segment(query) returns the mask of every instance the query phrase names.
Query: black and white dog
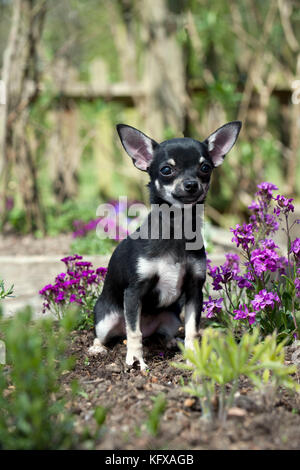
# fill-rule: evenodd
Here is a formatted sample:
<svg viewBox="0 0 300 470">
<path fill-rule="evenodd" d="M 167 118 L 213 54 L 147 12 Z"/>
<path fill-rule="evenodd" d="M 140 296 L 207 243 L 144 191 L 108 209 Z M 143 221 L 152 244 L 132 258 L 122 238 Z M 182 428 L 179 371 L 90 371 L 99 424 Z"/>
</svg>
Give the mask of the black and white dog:
<svg viewBox="0 0 300 470">
<path fill-rule="evenodd" d="M 137 168 L 148 173 L 150 178 L 149 189 L 152 209 L 142 227 L 120 243 L 111 257 L 103 289 L 94 309 L 96 338 L 93 345 L 89 350 L 90 354 L 106 353 L 105 342 L 116 336 L 127 336 L 126 364 L 131 367 L 137 359 L 141 369 L 148 368 L 143 359 L 142 338 L 157 333 L 161 334 L 166 338 L 167 346 L 174 344 L 174 337 L 180 324 L 180 312 L 185 307 L 185 346 L 191 348 L 198 333 L 203 301 L 202 290 L 206 275 L 206 258 L 204 246 L 191 243 L 187 250 L 187 243 L 192 241 L 183 234 L 180 238 L 174 232 L 187 221 L 193 230 L 193 242 L 197 234 L 199 213 L 198 209 L 203 207 L 213 169 L 223 163 L 224 157 L 234 145 L 241 129 L 241 122 L 235 121 L 226 124 L 218 129 L 202 142 L 189 138 L 170 139 L 159 144 L 138 130 L 130 126 L 121 124 L 116 127 L 123 146 Z M 170 208 L 169 219 L 163 220 L 166 213 L 162 208 Z M 183 218 L 185 209 L 189 209 L 190 217 Z M 149 236 L 141 236 L 145 227 L 149 228 L 147 232 Z M 153 237 L 153 226 L 157 229 Z M 183 216 L 178 220 L 178 214 Z"/>
</svg>

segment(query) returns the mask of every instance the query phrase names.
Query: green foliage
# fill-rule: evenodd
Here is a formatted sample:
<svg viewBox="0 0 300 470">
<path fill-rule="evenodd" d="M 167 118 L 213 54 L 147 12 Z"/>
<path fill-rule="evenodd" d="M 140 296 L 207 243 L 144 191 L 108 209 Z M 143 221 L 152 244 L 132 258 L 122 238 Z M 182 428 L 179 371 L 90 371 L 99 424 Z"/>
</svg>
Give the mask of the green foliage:
<svg viewBox="0 0 300 470">
<path fill-rule="evenodd" d="M 26 216 L 25 211 L 21 208 L 17 206 L 16 205 L 8 214 L 8 221 L 16 232 L 22 234 L 26 233 Z"/>
<path fill-rule="evenodd" d="M 194 342 L 194 350 L 186 349 L 180 344 L 183 354 L 183 358 L 187 360 L 188 364 L 173 363 L 174 367 L 193 371 L 192 382 L 183 389 L 193 396 L 199 397 L 204 416 L 210 419 L 216 418 L 212 400 L 217 388 L 220 388 L 218 418 L 225 422 L 228 409 L 233 405 L 234 395 L 237 390 L 240 377 L 245 376 L 259 389 L 271 385 L 275 391 L 280 385 L 292 390 L 299 390 L 299 387 L 290 376 L 296 371 L 296 366 L 285 366 L 284 361 L 284 343 L 277 344 L 276 334 L 266 337 L 263 342 L 259 342 L 259 330 L 255 329 L 252 333 L 245 333 L 238 343 L 231 332 L 224 333 L 219 330 L 208 328 L 203 333 L 201 344 Z M 231 386 L 230 393 L 227 392 L 227 386 Z"/>
<path fill-rule="evenodd" d="M 2 366 L 0 378 L 0 449 L 60 449 L 73 448 L 76 443 L 76 436 L 73 432 L 73 420 L 65 408 L 65 401 L 61 396 L 59 385 L 59 378 L 62 372 L 72 366 L 72 359 L 64 357 L 67 336 L 74 324 L 74 319 L 69 316 L 65 317 L 59 329 L 55 331 L 52 319 L 44 319 L 32 324 L 32 311 L 28 308 L 14 316 L 14 320 L 4 324 L 4 336 L 7 354 L 8 366 Z"/>
<path fill-rule="evenodd" d="M 52 236 L 56 235 L 60 233 L 66 233 L 70 232 L 74 230 L 73 221 L 77 219 L 87 222 L 95 217 L 96 208 L 85 204 L 79 204 L 74 201 L 70 200 L 58 206 L 50 206 L 47 211 L 46 217 L 46 221 L 47 233 Z"/>
<path fill-rule="evenodd" d="M 94 231 L 89 231 L 84 237 L 80 237 L 74 238 L 70 248 L 71 253 L 74 254 L 76 253 L 82 255 L 103 255 L 110 254 L 117 244 L 114 240 L 108 238 L 104 239 L 99 239 Z"/>
<path fill-rule="evenodd" d="M 148 412 L 148 418 L 146 422 L 146 427 L 149 433 L 153 436 L 157 436 L 158 432 L 159 432 L 160 422 L 162 416 L 165 410 L 166 406 L 166 400 L 165 395 L 162 393 L 154 397 L 152 397 L 153 402 L 153 406 L 151 410 Z"/>
<path fill-rule="evenodd" d="M 96 421 L 99 427 L 103 426 L 103 425 L 105 422 L 107 413 L 107 409 L 102 406 L 97 406 L 94 411 L 94 418 Z"/>
<path fill-rule="evenodd" d="M 107 413 L 107 409 L 99 405 L 94 410 L 94 419 L 97 427 L 91 431 L 86 428 L 79 434 L 74 431 L 74 417 L 67 407 L 60 384 L 61 375 L 72 368 L 74 363 L 74 358 L 65 356 L 68 337 L 78 322 L 76 310 L 68 311 L 58 325 L 49 318 L 33 322 L 32 311 L 28 308 L 14 316 L 13 320 L 1 322 L 2 336 L 5 342 L 8 364 L 0 366 L 0 449 L 33 450 L 52 450 L 82 448 L 93 448 L 105 431 L 104 425 Z M 71 386 L 72 393 L 70 400 L 75 394 L 85 396 L 84 392 L 80 391 L 77 381 L 72 381 Z"/>
<path fill-rule="evenodd" d="M 9 288 L 6 291 L 6 288 L 4 286 L 4 281 L 2 280 L 0 280 L 0 300 L 5 298 L 7 297 L 11 297 L 13 292 L 13 285 Z"/>
</svg>

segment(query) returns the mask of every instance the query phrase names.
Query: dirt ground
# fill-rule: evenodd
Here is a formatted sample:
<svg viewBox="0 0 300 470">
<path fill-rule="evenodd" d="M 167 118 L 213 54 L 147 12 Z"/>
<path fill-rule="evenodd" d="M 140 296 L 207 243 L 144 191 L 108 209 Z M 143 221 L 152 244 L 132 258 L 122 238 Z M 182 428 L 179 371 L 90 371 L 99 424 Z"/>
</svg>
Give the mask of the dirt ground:
<svg viewBox="0 0 300 470">
<path fill-rule="evenodd" d="M 96 449 L 204 449 L 247 449 L 252 450 L 271 449 L 291 449 L 295 450 L 300 448 L 300 406 L 299 397 L 292 396 L 282 389 L 274 398 L 264 397 L 252 389 L 247 380 L 241 380 L 238 395 L 235 400 L 234 406 L 230 411 L 226 424 L 222 427 L 216 423 L 212 424 L 201 419 L 201 410 L 199 402 L 182 391 L 181 385 L 182 379 L 187 383 L 191 372 L 182 372 L 171 365 L 172 361 L 182 361 L 179 351 L 166 351 L 158 338 L 147 339 L 144 343 L 144 352 L 145 360 L 150 368 L 150 372 L 142 372 L 136 369 L 128 371 L 124 367 L 126 351 L 126 346 L 122 340 L 110 346 L 108 353 L 103 356 L 89 357 L 86 352 L 93 340 L 93 332 L 82 331 L 73 333 L 70 347 L 68 353 L 76 357 L 76 364 L 74 369 L 63 376 L 63 384 L 67 392 L 73 379 L 78 379 L 82 390 L 73 403 L 72 408 L 76 416 L 76 426 L 79 432 L 86 427 L 96 430 L 96 426 L 93 417 L 93 409 L 99 405 L 106 407 L 108 411 L 102 436 L 97 445 Z M 166 409 L 160 421 L 160 429 L 156 437 L 150 436 L 146 428 L 147 415 L 153 406 L 152 398 L 163 392 L 167 400 Z M 291 363 L 290 359 L 291 351 L 287 348 L 287 363 Z"/>
</svg>

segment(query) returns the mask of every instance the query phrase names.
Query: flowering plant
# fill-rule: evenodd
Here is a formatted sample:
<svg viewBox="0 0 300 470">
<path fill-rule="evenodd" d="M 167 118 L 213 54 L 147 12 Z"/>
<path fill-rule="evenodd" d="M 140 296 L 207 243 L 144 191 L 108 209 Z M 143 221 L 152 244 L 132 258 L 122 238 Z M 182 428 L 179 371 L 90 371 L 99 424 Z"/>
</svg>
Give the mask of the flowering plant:
<svg viewBox="0 0 300 470">
<path fill-rule="evenodd" d="M 221 266 L 212 266 L 208 259 L 208 274 L 212 279 L 212 287 L 214 291 L 220 291 L 221 295 L 218 299 L 213 299 L 207 290 L 208 300 L 204 302 L 204 311 L 208 319 L 215 320 L 232 327 L 236 326 L 248 329 L 255 325 L 260 327 L 261 334 L 265 336 L 277 329 L 279 339 L 287 337 L 291 340 L 295 337 L 299 337 L 300 325 L 300 238 L 296 238 L 292 241 L 292 230 L 300 221 L 296 220 L 290 224 L 290 215 L 294 210 L 293 199 L 288 199 L 281 195 L 274 196 L 273 191 L 278 189 L 275 185 L 265 182 L 258 185 L 255 201 L 248 207 L 251 212 L 249 223 L 239 224 L 230 230 L 233 234 L 232 242 L 241 250 L 241 256 L 235 253 L 227 253 L 225 263 Z M 279 230 L 280 222 L 284 222 L 286 238 L 286 256 L 283 256 L 272 237 Z"/>
<path fill-rule="evenodd" d="M 60 260 L 66 265 L 66 272 L 59 273 L 53 284 L 48 284 L 39 291 L 44 300 L 43 305 L 43 314 L 47 311 L 54 313 L 58 320 L 64 316 L 64 310 L 71 305 L 79 305 L 82 314 L 79 327 L 84 328 L 92 325 L 92 315 L 94 304 L 102 289 L 103 283 L 107 270 L 107 268 L 100 267 L 94 270 L 91 262 L 86 261 L 82 261 L 82 256 L 76 255 L 66 257 Z"/>
</svg>

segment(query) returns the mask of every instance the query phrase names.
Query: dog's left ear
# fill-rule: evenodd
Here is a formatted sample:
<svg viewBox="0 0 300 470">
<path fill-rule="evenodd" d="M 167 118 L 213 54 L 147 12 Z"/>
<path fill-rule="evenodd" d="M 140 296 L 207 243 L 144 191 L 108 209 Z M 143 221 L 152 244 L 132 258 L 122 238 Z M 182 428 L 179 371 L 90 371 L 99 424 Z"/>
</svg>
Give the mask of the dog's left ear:
<svg viewBox="0 0 300 470">
<path fill-rule="evenodd" d="M 207 144 L 209 154 L 215 167 L 219 166 L 223 163 L 225 155 L 229 152 L 235 143 L 239 134 L 242 125 L 241 121 L 234 121 L 226 124 L 219 128 L 213 133 L 203 142 Z"/>
<path fill-rule="evenodd" d="M 155 147 L 159 144 L 153 140 L 140 131 L 130 126 L 122 124 L 118 124 L 116 127 L 121 141 L 124 148 L 128 154 L 132 159 L 135 166 L 140 170 L 147 171 L 152 161 Z"/>
</svg>

